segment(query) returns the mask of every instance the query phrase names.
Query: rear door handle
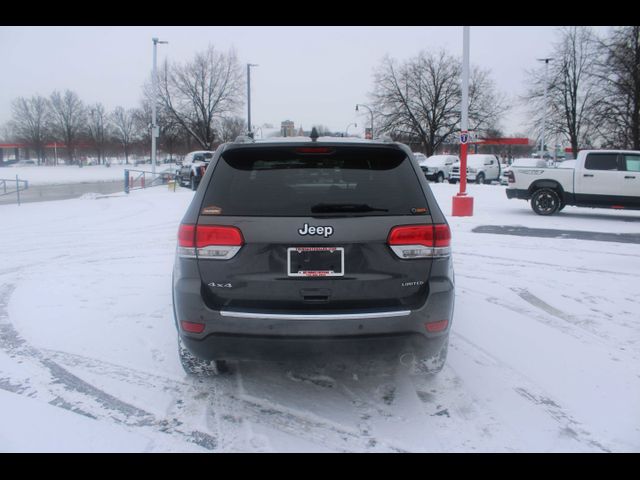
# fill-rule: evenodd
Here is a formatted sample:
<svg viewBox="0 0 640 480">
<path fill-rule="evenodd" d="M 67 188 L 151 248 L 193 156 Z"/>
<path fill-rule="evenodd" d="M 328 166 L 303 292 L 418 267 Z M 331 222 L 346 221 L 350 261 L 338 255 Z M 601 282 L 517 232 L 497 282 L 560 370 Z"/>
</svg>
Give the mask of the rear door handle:
<svg viewBox="0 0 640 480">
<path fill-rule="evenodd" d="M 592 174 L 585 174 L 582 176 L 587 177 L 594 177 L 594 175 Z"/>
<path fill-rule="evenodd" d="M 634 179 L 637 177 L 633 176 L 626 176 L 623 178 L 628 179 Z"/>
</svg>

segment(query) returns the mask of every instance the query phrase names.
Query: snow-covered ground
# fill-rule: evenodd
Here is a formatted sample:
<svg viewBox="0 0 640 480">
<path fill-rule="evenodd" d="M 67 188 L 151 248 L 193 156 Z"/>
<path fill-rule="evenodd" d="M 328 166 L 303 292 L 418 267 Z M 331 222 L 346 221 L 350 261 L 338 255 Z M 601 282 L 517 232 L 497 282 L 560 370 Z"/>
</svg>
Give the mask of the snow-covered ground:
<svg viewBox="0 0 640 480">
<path fill-rule="evenodd" d="M 137 170 L 152 171 L 151 165 L 147 164 L 143 164 L 136 166 L 132 164 L 128 165 L 113 164 L 109 167 L 102 165 L 94 165 L 84 166 L 81 168 L 76 165 L 42 166 L 10 167 L 0 168 L 0 179 L 15 180 L 17 174 L 20 180 L 27 180 L 30 185 L 40 185 L 59 184 L 105 182 L 110 181 L 124 181 L 124 169 Z M 169 168 L 175 168 L 175 164 L 162 164 L 156 166 L 156 172 L 160 172 Z"/>
<path fill-rule="evenodd" d="M 412 376 L 402 365 L 338 360 L 330 363 L 233 363 L 234 374 L 204 379 L 187 378 L 179 365 L 171 308 L 171 271 L 178 224 L 193 194 L 184 188 L 172 193 L 163 187 L 96 199 L 92 198 L 0 207 L 0 441 L 0 451 L 488 451 L 640 452 L 640 244 L 473 233 L 478 225 L 504 225 L 620 233 L 640 233 L 640 213 L 570 208 L 551 218 L 536 216 L 524 201 L 507 200 L 502 186 L 470 185 L 475 201 L 474 217 L 449 217 L 455 185 L 441 184 L 432 187 L 452 227 L 457 296 L 449 356 L 446 367 L 435 379 Z"/>
</svg>

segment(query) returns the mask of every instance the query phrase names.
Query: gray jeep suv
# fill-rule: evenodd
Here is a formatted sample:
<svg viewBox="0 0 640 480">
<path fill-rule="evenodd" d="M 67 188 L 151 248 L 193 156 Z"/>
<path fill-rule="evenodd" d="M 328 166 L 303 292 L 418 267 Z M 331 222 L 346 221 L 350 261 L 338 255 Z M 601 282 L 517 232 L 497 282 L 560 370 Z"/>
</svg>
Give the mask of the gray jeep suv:
<svg viewBox="0 0 640 480">
<path fill-rule="evenodd" d="M 242 137 L 235 142 L 221 145 L 216 151 L 179 228 L 177 251 L 173 273 L 173 302 L 181 362 L 188 373 L 215 373 L 225 365 L 224 360 L 305 357 L 315 354 L 389 352 L 425 372 L 437 372 L 444 366 L 454 306 L 454 277 L 450 246 L 450 228 L 408 146 L 387 141 L 291 138 L 274 141 L 256 141 Z"/>
</svg>

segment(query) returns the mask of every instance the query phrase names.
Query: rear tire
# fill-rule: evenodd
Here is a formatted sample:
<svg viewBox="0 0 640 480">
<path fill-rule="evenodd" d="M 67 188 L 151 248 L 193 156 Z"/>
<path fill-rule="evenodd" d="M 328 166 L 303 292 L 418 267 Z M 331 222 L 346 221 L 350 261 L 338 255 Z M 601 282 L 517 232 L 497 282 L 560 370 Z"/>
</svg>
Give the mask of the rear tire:
<svg viewBox="0 0 640 480">
<path fill-rule="evenodd" d="M 448 344 L 449 340 L 448 337 L 438 352 L 431 356 L 416 359 L 411 367 L 411 373 L 419 375 L 433 376 L 439 373 L 445 365 L 448 351 Z"/>
<path fill-rule="evenodd" d="M 479 173 L 476 178 L 476 183 L 479 184 L 484 184 L 485 182 L 485 177 L 483 173 Z"/>
<path fill-rule="evenodd" d="M 194 176 L 191 176 L 190 179 L 190 187 L 192 191 L 198 190 L 197 189 L 197 184 Z"/>
<path fill-rule="evenodd" d="M 541 215 L 551 215 L 559 210 L 561 202 L 558 193 L 554 190 L 547 188 L 542 188 L 534 192 L 531 198 L 531 207 L 536 214 Z"/>
<path fill-rule="evenodd" d="M 178 348 L 181 364 L 186 373 L 193 376 L 208 377 L 215 376 L 229 372 L 229 367 L 225 361 L 221 360 L 206 361 L 195 356 L 187 350 L 179 335 L 178 340 Z"/>
</svg>

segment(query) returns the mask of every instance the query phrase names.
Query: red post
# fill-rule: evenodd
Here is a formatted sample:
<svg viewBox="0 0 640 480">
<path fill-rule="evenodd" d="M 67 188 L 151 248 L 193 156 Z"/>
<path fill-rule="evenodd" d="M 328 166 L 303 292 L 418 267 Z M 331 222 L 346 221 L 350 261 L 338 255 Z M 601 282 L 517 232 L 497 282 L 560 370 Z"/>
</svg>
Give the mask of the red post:
<svg viewBox="0 0 640 480">
<path fill-rule="evenodd" d="M 460 191 L 452 200 L 452 216 L 473 216 L 473 197 L 467 195 L 466 191 L 467 181 L 467 166 L 468 136 L 468 132 L 464 131 L 461 134 L 460 161 Z"/>
<path fill-rule="evenodd" d="M 460 176 L 460 186 L 459 195 L 463 196 L 466 195 L 467 175 L 467 157 L 468 143 L 461 143 L 460 154 L 461 163 Z"/>
</svg>

